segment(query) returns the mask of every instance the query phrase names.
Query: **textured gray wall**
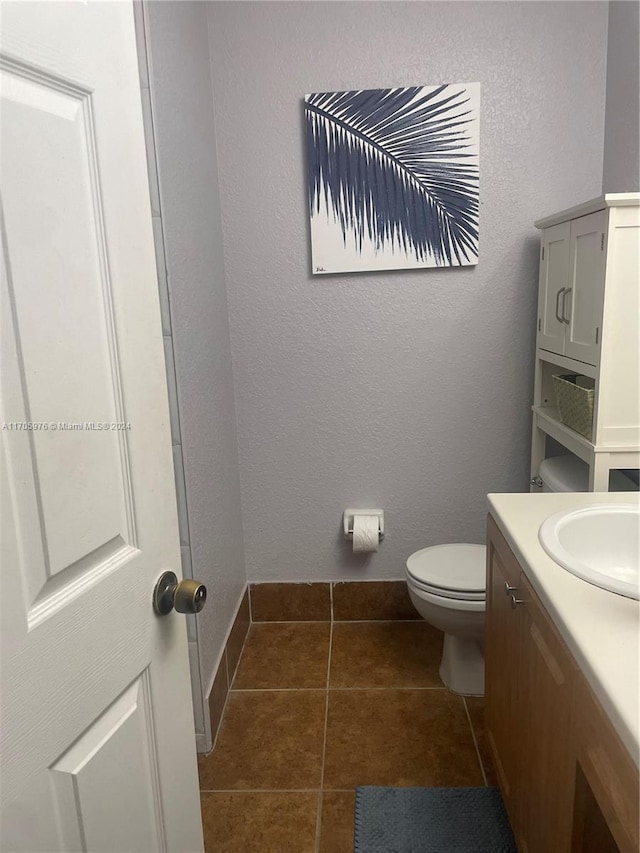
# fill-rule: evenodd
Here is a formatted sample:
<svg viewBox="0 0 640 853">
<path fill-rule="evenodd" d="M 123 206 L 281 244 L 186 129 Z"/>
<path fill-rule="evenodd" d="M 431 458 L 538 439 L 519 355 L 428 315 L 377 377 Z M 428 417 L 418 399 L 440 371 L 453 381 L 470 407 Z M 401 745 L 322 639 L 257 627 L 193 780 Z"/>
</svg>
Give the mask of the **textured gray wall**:
<svg viewBox="0 0 640 853">
<path fill-rule="evenodd" d="M 238 419 L 246 568 L 251 580 L 400 578 L 407 555 L 419 547 L 450 541 L 484 541 L 486 492 L 527 490 L 529 456 L 538 236 L 532 220 L 600 194 L 602 177 L 607 5 L 602 3 L 215 2 L 210 5 L 213 73 L 225 258 Z M 306 92 L 466 81 L 482 83 L 480 264 L 476 268 L 311 277 L 303 147 L 301 99 Z M 352 556 L 340 534 L 341 513 L 347 505 L 378 505 L 386 510 L 388 534 L 377 555 L 365 559 Z"/>
<path fill-rule="evenodd" d="M 206 607 L 198 617 L 198 637 L 202 678 L 207 690 L 246 582 L 244 563 L 235 413 L 221 232 L 206 3 L 195 2 L 149 2 L 148 7 L 148 32 L 160 191 L 173 336 L 193 576 L 207 583 L 211 594 Z"/>
<path fill-rule="evenodd" d="M 604 142 L 603 192 L 640 191 L 640 3 L 627 0 L 613 0 L 609 7 L 605 133 Z"/>
</svg>

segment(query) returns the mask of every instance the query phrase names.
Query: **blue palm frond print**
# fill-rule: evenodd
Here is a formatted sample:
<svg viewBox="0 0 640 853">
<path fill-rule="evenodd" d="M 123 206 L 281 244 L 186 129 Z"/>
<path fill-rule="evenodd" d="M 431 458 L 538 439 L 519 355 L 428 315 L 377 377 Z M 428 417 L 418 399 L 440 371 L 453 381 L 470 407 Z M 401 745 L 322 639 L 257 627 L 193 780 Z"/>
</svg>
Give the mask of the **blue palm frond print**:
<svg viewBox="0 0 640 853">
<path fill-rule="evenodd" d="M 324 212 L 340 226 L 345 245 L 350 239 L 359 252 L 366 238 L 379 250 L 403 251 L 420 263 L 441 266 L 476 262 L 478 251 L 479 174 L 476 142 L 476 114 L 464 85 L 444 85 L 437 87 L 414 87 L 311 94 L 305 98 L 305 110 L 309 180 L 309 205 L 312 216 Z"/>
</svg>

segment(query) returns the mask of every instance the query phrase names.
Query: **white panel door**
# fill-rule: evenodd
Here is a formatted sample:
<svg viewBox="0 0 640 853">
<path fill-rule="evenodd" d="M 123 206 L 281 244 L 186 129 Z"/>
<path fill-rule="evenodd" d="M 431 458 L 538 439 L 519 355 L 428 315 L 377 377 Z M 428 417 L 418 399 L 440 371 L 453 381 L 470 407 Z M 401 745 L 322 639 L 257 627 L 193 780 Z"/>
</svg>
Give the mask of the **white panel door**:
<svg viewBox="0 0 640 853">
<path fill-rule="evenodd" d="M 564 354 L 565 326 L 562 315 L 563 302 L 568 287 L 570 250 L 570 223 L 563 223 L 544 230 L 542 240 L 542 251 L 539 280 L 538 323 L 537 346 L 548 351 L 559 354 Z"/>
<path fill-rule="evenodd" d="M 600 347 L 605 275 L 605 239 L 608 211 L 602 210 L 587 216 L 581 217 L 571 222 L 571 260 L 569 290 L 567 294 L 565 312 L 567 327 L 565 342 L 565 352 L 567 356 L 593 365 L 598 364 Z"/>
<path fill-rule="evenodd" d="M 152 589 L 163 568 L 179 572 L 180 560 L 161 331 L 146 170 L 132 7 L 128 2 L 9 3 L 2 3 L 0 47 L 2 238 L 2 532 L 0 613 L 2 621 L 1 796 L 0 848 L 8 853 L 202 851 L 202 837 L 184 615 L 156 616 L 152 608 Z"/>
</svg>

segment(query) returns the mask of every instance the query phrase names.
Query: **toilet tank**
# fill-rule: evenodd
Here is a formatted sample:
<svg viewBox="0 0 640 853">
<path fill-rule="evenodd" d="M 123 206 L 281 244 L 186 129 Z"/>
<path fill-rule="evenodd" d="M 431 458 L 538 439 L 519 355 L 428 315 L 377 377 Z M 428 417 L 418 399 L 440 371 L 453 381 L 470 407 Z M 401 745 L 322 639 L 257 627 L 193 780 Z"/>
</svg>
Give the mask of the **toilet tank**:
<svg viewBox="0 0 640 853">
<path fill-rule="evenodd" d="M 589 469 L 587 464 L 574 455 L 563 455 L 546 459 L 541 463 L 538 472 L 543 484 L 542 492 L 587 492 L 589 481 Z M 610 477 L 610 486 L 612 491 L 637 491 L 638 487 L 632 480 L 620 472 L 613 470 Z"/>
</svg>

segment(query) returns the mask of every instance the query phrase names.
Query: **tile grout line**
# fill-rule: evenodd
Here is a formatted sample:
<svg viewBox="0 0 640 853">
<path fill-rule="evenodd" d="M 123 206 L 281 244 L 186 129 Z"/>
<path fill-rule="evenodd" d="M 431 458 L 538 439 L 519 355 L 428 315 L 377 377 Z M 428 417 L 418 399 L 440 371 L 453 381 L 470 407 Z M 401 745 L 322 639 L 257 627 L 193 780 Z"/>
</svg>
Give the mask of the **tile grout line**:
<svg viewBox="0 0 640 853">
<path fill-rule="evenodd" d="M 277 687 L 268 687 L 266 688 L 233 688 L 233 693 L 259 693 L 268 692 L 266 693 L 275 692 L 325 692 L 327 687 L 295 687 L 291 688 Z"/>
<path fill-rule="evenodd" d="M 305 793 L 320 794 L 323 790 L 319 788 L 294 788 L 290 789 L 286 788 L 230 788 L 228 789 L 202 789 L 200 793 L 214 794 L 218 794 L 271 793 Z M 355 788 L 329 788 L 326 792 L 335 793 L 353 793 Z"/>
<path fill-rule="evenodd" d="M 329 619 L 305 620 L 296 619 L 298 620 L 263 620 L 254 621 L 251 623 L 257 626 L 273 625 L 286 624 L 284 625 L 293 624 L 301 625 L 320 624 L 329 624 L 331 620 Z"/>
<path fill-rule="evenodd" d="M 298 624 L 302 625 L 313 624 L 327 624 L 331 623 L 340 624 L 378 624 L 382 623 L 399 624 L 412 624 L 419 623 L 424 624 L 424 619 L 346 619 L 340 620 L 328 619 L 306 620 L 252 620 L 252 624 L 259 625 L 288 624 Z"/>
<path fill-rule="evenodd" d="M 469 724 L 474 745 L 479 763 L 485 787 L 488 787 L 488 784 L 483 761 L 479 749 L 476 736 L 465 696 L 462 697 L 467 719 Z"/>
<path fill-rule="evenodd" d="M 323 794 L 326 754 L 328 723 L 329 700 L 330 692 L 329 693 L 332 654 L 333 630 L 333 622 L 332 620 L 330 630 L 328 656 L 326 686 L 325 714 L 321 768 L 320 781 L 320 792 L 318 798 L 316 825 L 315 853 L 320 853 L 320 849 L 322 822 Z"/>
<path fill-rule="evenodd" d="M 334 691 L 338 692 L 361 691 L 447 691 L 447 688 L 443 686 L 427 687 L 411 686 L 396 686 L 384 687 L 376 686 L 354 687 L 346 687 L 334 686 L 329 688 L 309 687 L 283 688 L 281 687 L 257 688 L 230 688 L 230 692 L 239 693 L 283 692 L 315 692 Z"/>
</svg>

